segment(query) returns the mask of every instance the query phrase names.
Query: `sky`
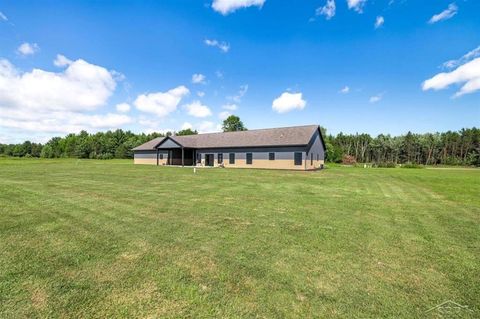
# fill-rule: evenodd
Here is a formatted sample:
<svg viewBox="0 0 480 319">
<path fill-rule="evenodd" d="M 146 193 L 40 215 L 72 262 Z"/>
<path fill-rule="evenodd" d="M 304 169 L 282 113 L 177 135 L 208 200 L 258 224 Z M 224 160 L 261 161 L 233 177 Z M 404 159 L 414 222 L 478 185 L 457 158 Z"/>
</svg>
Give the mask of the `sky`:
<svg viewBox="0 0 480 319">
<path fill-rule="evenodd" d="M 162 132 L 190 128 L 203 132 L 220 131 L 222 121 L 230 114 L 238 115 L 249 129 L 315 124 L 325 127 L 328 133 L 404 134 L 409 131 L 418 133 L 453 130 L 480 125 L 480 0 L 308 0 L 303 1 L 269 0 L 56 1 L 5 0 L 0 2 L 0 143 L 15 143 L 24 141 L 45 142 L 50 138 L 86 130 L 90 133 L 120 128 L 138 133 Z"/>
</svg>

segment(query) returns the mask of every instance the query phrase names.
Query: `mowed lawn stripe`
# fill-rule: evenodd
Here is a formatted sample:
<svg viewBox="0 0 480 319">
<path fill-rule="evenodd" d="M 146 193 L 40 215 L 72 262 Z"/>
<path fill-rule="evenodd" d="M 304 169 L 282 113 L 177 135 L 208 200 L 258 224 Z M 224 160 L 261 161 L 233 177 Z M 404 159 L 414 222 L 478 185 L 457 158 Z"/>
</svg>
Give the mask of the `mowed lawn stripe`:
<svg viewBox="0 0 480 319">
<path fill-rule="evenodd" d="M 478 305 L 479 287 L 478 271 L 479 259 L 479 171 L 372 169 L 335 167 L 316 172 L 302 172 L 235 169 L 198 169 L 194 175 L 192 168 L 179 168 L 132 165 L 130 161 L 50 160 L 0 160 L 0 246 L 4 252 L 0 257 L 0 317 L 260 317 L 389 317 L 402 318 L 424 317 L 426 310 L 445 300 L 451 300 L 474 307 Z"/>
</svg>

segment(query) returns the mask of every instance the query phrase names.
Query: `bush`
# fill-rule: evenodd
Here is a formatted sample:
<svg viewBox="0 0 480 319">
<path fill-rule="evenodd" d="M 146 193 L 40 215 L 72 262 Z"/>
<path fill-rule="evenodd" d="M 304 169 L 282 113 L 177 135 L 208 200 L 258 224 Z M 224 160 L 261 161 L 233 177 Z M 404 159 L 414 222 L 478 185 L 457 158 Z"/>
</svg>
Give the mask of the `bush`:
<svg viewBox="0 0 480 319">
<path fill-rule="evenodd" d="M 342 164 L 347 165 L 355 165 L 357 162 L 354 156 L 348 155 L 344 155 L 342 159 Z"/>
<path fill-rule="evenodd" d="M 113 159 L 113 158 L 112 154 L 108 153 L 100 153 L 102 154 L 98 154 L 96 158 L 98 159 L 105 160 L 109 159 Z"/>
<path fill-rule="evenodd" d="M 411 163 L 406 163 L 401 166 L 403 168 L 424 168 L 424 166 L 422 165 Z"/>
</svg>

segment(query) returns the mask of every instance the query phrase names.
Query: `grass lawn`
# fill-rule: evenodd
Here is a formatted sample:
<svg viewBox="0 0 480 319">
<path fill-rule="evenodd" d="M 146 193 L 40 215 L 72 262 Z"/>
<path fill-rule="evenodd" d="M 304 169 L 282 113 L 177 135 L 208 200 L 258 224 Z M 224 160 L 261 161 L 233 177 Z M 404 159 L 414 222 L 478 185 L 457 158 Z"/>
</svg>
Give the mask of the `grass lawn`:
<svg viewBox="0 0 480 319">
<path fill-rule="evenodd" d="M 131 161 L 0 159 L 0 318 L 43 317 L 149 317 L 233 318 L 237 317 L 402 318 L 435 318 L 439 313 L 424 311 L 447 300 L 468 306 L 473 312 L 462 312 L 463 317 L 480 318 L 480 170 L 376 169 L 335 167 L 315 172 L 306 172 L 233 169 L 199 169 L 195 175 L 192 169 L 133 165 Z"/>
</svg>

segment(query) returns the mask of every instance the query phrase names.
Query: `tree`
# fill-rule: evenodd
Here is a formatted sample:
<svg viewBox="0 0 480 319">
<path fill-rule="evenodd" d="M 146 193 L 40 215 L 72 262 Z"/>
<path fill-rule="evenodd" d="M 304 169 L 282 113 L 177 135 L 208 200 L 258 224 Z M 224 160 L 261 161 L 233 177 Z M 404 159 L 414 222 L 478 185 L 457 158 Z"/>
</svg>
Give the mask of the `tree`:
<svg viewBox="0 0 480 319">
<path fill-rule="evenodd" d="M 234 115 L 230 115 L 228 118 L 223 121 L 223 123 L 222 128 L 224 132 L 241 131 L 246 131 L 247 129 L 242 122 L 239 117 Z"/>
<path fill-rule="evenodd" d="M 184 129 L 177 132 L 176 135 L 179 136 L 194 135 L 198 134 L 197 130 L 193 130 L 189 128 L 185 129 Z"/>
</svg>

